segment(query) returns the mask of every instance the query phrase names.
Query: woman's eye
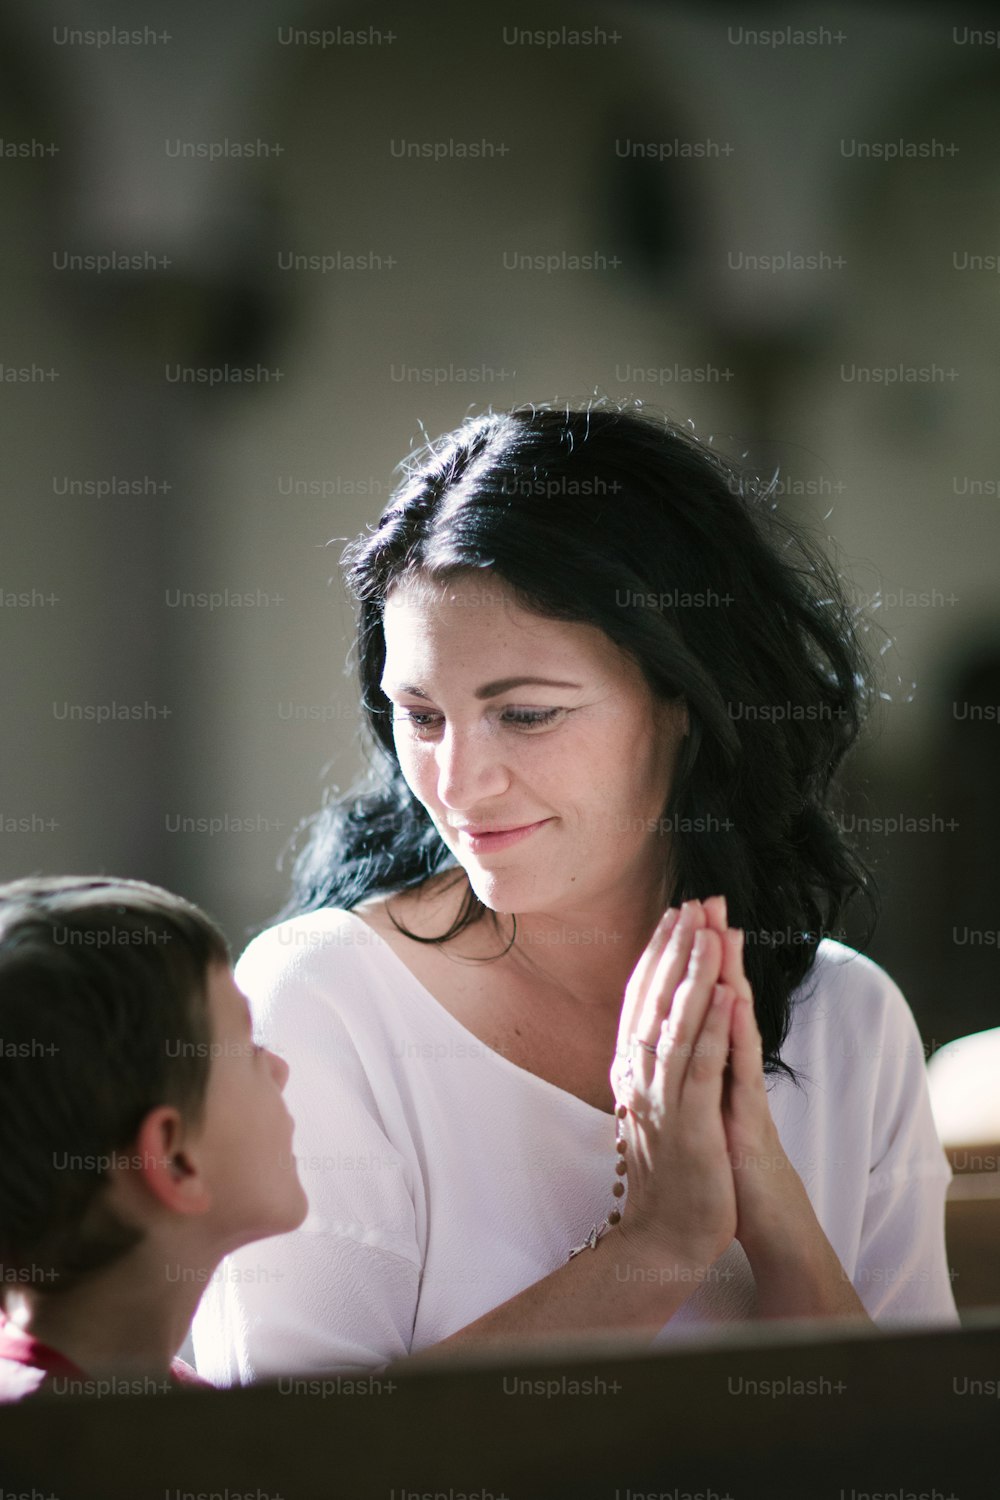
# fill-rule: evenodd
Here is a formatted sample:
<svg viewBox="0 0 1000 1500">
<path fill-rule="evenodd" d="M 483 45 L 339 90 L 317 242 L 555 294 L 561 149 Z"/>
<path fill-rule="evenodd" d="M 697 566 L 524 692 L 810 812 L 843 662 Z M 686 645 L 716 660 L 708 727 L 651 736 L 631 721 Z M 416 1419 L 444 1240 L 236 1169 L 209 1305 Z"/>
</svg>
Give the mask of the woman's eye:
<svg viewBox="0 0 1000 1500">
<path fill-rule="evenodd" d="M 408 711 L 398 711 L 394 717 L 394 722 L 409 724 L 418 731 L 425 731 L 432 728 L 441 716 L 427 713 Z"/>
<path fill-rule="evenodd" d="M 501 724 L 512 725 L 518 729 L 530 730 L 552 723 L 567 710 L 560 708 L 539 709 L 517 708 L 505 708 L 499 716 Z M 395 722 L 410 724 L 416 733 L 425 735 L 437 731 L 444 717 L 439 714 L 408 710 L 404 710 L 396 713 Z"/>
<path fill-rule="evenodd" d="M 553 722 L 564 710 L 559 708 L 543 709 L 515 709 L 506 709 L 502 716 L 504 722 L 513 723 L 519 727 L 528 728 L 538 727 Z"/>
</svg>

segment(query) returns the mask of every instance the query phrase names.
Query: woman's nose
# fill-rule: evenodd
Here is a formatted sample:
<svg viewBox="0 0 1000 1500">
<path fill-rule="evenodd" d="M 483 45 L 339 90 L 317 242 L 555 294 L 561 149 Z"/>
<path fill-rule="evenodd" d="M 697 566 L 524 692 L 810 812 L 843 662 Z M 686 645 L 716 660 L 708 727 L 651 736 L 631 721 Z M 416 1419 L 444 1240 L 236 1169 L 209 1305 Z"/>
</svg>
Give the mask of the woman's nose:
<svg viewBox="0 0 1000 1500">
<path fill-rule="evenodd" d="M 505 791 L 509 783 L 509 773 L 505 767 L 502 749 L 490 731 L 480 726 L 456 729 L 448 724 L 437 749 L 438 797 L 440 802 L 457 810 L 470 808 Z"/>
</svg>

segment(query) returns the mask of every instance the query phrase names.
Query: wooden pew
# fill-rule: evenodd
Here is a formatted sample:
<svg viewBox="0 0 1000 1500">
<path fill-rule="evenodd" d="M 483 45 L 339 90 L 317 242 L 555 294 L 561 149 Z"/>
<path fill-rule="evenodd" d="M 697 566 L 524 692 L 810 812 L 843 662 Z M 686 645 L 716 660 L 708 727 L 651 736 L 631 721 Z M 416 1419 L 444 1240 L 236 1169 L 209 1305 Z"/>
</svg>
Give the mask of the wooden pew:
<svg viewBox="0 0 1000 1500">
<path fill-rule="evenodd" d="M 968 1308 L 1000 1307 L 1000 1144 L 978 1144 L 972 1145 L 948 1145 L 946 1151 L 955 1174 L 946 1198 L 946 1241 L 956 1304 L 963 1315 Z"/>
<path fill-rule="evenodd" d="M 862 1500 L 871 1495 L 893 1500 L 996 1500 L 1000 1367 L 1000 1314 L 971 1314 L 963 1329 L 897 1332 L 823 1323 L 741 1325 L 687 1345 L 652 1352 L 633 1342 L 606 1339 L 492 1358 L 450 1358 L 365 1379 L 308 1377 L 226 1392 L 190 1389 L 166 1396 L 53 1394 L 0 1410 L 0 1480 L 7 1500 L 361 1500 L 683 1500 Z"/>
</svg>

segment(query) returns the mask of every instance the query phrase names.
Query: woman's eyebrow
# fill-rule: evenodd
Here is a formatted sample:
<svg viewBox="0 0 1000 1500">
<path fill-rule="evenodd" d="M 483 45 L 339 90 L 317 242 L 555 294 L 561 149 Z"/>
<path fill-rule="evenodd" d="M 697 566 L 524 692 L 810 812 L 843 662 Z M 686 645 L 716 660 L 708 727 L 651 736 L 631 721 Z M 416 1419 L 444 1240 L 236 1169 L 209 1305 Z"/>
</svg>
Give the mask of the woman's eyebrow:
<svg viewBox="0 0 1000 1500">
<path fill-rule="evenodd" d="M 474 697 L 480 700 L 489 699 L 521 686 L 534 685 L 576 690 L 580 690 L 581 684 L 532 676 L 522 676 L 496 680 L 485 684 L 475 690 Z M 389 696 L 392 691 L 427 700 L 428 694 L 412 684 L 399 684 L 394 690 L 391 684 L 381 683 L 382 692 Z"/>
<path fill-rule="evenodd" d="M 580 685 L 575 683 L 532 676 L 503 678 L 486 684 L 475 690 L 474 696 L 478 699 L 488 699 L 524 685 L 536 685 L 579 690 Z"/>
</svg>

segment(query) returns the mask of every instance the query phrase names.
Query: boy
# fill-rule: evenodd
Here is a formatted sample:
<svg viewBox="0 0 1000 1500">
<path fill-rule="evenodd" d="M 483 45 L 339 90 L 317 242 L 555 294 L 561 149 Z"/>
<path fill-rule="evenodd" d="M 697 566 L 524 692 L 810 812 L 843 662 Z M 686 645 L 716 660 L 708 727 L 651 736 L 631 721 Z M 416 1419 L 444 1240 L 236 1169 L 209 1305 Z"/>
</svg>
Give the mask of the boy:
<svg viewBox="0 0 1000 1500">
<path fill-rule="evenodd" d="M 250 1241 L 297 1228 L 309 1208 L 291 1149 L 293 1121 L 281 1097 L 289 1069 L 278 1056 L 253 1043 L 248 1003 L 233 980 L 225 937 L 194 905 L 144 882 L 97 877 L 38 877 L 0 885 L 0 1400 L 16 1400 L 41 1388 L 70 1392 L 168 1390 L 176 1380 L 199 1381 L 192 1369 L 175 1359 L 203 1290 L 224 1255 Z"/>
</svg>

